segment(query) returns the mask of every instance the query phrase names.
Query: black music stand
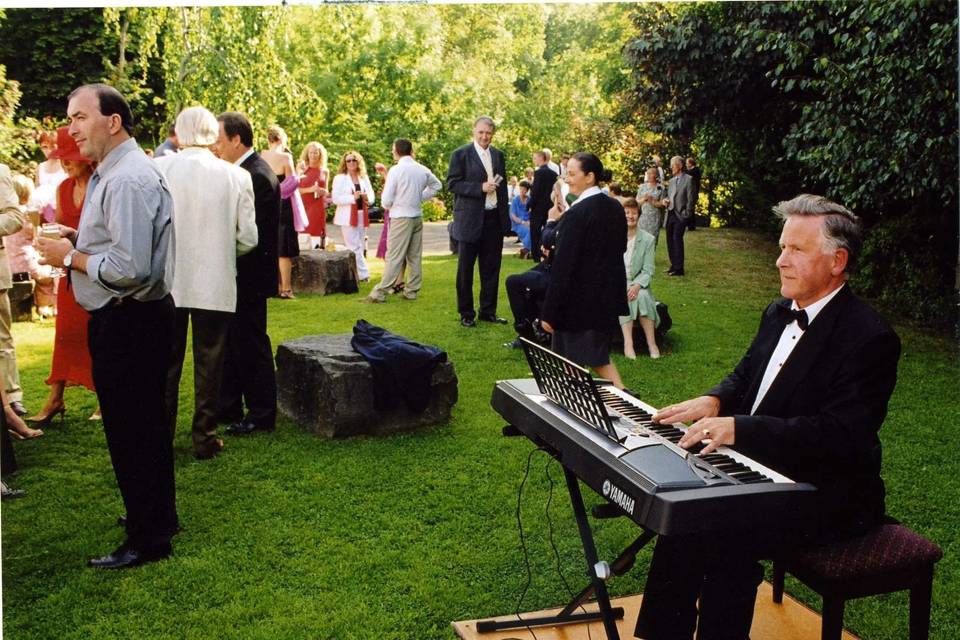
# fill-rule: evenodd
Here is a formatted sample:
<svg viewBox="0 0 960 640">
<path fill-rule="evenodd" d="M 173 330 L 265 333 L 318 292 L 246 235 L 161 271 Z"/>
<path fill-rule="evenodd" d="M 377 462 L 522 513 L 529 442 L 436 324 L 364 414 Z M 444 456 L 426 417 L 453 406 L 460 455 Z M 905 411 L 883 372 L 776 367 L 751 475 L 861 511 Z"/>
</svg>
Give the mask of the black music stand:
<svg viewBox="0 0 960 640">
<path fill-rule="evenodd" d="M 623 607 L 612 608 L 604 580 L 597 574 L 600 566 L 577 476 L 564 466 L 564 474 L 584 551 L 590 583 L 582 590 L 556 615 L 524 619 L 499 621 L 489 620 L 479 621 L 476 628 L 479 633 L 538 626 L 551 626 L 601 620 L 608 640 L 620 640 L 615 621 L 624 617 Z M 599 394 L 596 383 L 588 370 L 557 354 L 521 337 L 521 344 L 541 393 L 566 409 L 605 436 L 619 442 L 611 419 Z M 642 534 L 609 565 L 610 575 L 622 575 L 631 568 L 638 551 L 657 534 L 645 529 Z M 599 612 L 574 613 L 594 593 L 599 607 Z"/>
</svg>

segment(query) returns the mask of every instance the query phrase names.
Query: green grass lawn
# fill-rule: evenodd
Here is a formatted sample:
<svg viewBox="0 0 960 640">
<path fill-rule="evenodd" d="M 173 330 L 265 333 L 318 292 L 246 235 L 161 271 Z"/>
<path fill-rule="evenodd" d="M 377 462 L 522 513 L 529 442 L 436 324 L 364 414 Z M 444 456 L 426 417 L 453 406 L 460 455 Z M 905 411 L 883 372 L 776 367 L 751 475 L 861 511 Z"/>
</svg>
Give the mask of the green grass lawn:
<svg viewBox="0 0 960 640">
<path fill-rule="evenodd" d="M 324 441 L 284 418 L 275 433 L 227 439 L 227 449 L 213 461 L 197 462 L 191 456 L 192 366 L 188 356 L 182 388 L 176 451 L 178 505 L 183 531 L 175 538 L 173 559 L 124 572 L 97 572 L 84 567 L 88 557 L 111 551 L 124 538 L 115 521 L 122 508 L 99 423 L 87 422 L 96 400 L 83 389 L 68 389 L 66 424 L 50 427 L 42 439 L 15 444 L 21 468 L 12 481 L 30 495 L 2 505 L 4 636 L 12 639 L 137 638 L 390 639 L 452 638 L 450 621 L 514 612 L 526 579 L 515 516 L 517 492 L 531 444 L 526 439 L 501 437 L 502 420 L 488 405 L 494 381 L 528 375 L 522 355 L 499 346 L 514 336 L 508 326 L 459 327 L 454 293 L 455 257 L 427 257 L 424 289 L 416 303 L 393 298 L 385 305 L 361 305 L 357 294 L 270 301 L 269 324 L 273 345 L 306 334 L 349 332 L 359 317 L 447 351 L 457 370 L 460 398 L 449 424 L 392 437 Z M 904 342 L 898 384 L 883 431 L 888 512 L 941 545 L 946 554 L 936 570 L 931 639 L 956 638 L 960 592 L 960 467 L 954 447 L 960 410 L 957 344 L 892 320 Z M 675 324 L 662 360 L 614 358 L 628 386 L 655 407 L 700 394 L 733 367 L 755 332 L 761 310 L 778 291 L 774 243 L 751 232 L 700 229 L 687 236 L 687 278 L 655 277 L 655 296 L 669 304 Z M 568 599 L 548 535 L 551 521 L 562 574 L 574 590 L 582 586 L 583 561 L 559 466 L 537 453 L 521 503 L 534 578 L 521 610 L 554 606 Z M 54 333 L 50 323 L 14 325 L 18 358 L 28 409 L 42 407 Z M 849 602 L 845 624 L 866 640 L 906 638 L 907 597 L 902 594 Z M 636 527 L 622 520 L 594 522 L 600 556 L 609 560 L 638 533 Z M 642 591 L 648 549 L 630 575 L 610 582 L 614 596 Z M 787 589 L 819 609 L 819 600 L 790 581 Z M 503 277 L 531 264 L 505 256 Z M 665 242 L 657 255 L 658 274 L 665 273 Z M 547 469 L 556 485 L 550 509 Z M 501 316 L 510 312 L 501 292 Z M 588 505 L 602 500 L 587 490 Z M 373 260 L 375 276 L 383 263 Z"/>
</svg>

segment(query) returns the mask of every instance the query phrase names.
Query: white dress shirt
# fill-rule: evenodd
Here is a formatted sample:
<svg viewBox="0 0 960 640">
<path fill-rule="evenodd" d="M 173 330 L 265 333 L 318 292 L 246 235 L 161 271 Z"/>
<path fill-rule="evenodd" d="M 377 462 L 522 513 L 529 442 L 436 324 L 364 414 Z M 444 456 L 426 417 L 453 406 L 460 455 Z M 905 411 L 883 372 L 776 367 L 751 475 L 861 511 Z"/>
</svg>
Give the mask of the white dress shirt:
<svg viewBox="0 0 960 640">
<path fill-rule="evenodd" d="M 755 413 L 767 392 L 794 349 L 802 338 L 805 332 L 801 330 L 796 320 L 792 320 L 784 329 L 777 345 L 769 361 L 760 384 L 755 401 L 751 409 L 751 415 Z M 821 310 L 830 302 L 843 286 L 841 286 L 814 303 L 804 308 L 808 319 L 808 329 Z M 794 300 L 791 305 L 791 309 L 795 310 L 800 309 Z"/>
<path fill-rule="evenodd" d="M 487 173 L 487 181 L 493 181 L 495 176 L 492 163 L 492 158 L 489 149 L 489 147 L 485 149 L 474 141 L 474 147 Z M 485 195 L 485 210 L 491 210 L 497 208 L 497 192 L 495 190 Z"/>
<path fill-rule="evenodd" d="M 603 194 L 602 190 L 596 186 L 591 186 L 583 191 L 579 196 L 574 202 L 570 204 L 570 208 L 576 205 L 582 201 L 590 197 Z"/>
<path fill-rule="evenodd" d="M 383 207 L 390 210 L 390 218 L 417 217 L 422 215 L 422 202 L 426 201 L 435 196 L 442 188 L 442 184 L 434 174 L 426 167 L 418 163 L 410 156 L 402 156 L 390 170 L 387 176 L 381 199 Z"/>
</svg>

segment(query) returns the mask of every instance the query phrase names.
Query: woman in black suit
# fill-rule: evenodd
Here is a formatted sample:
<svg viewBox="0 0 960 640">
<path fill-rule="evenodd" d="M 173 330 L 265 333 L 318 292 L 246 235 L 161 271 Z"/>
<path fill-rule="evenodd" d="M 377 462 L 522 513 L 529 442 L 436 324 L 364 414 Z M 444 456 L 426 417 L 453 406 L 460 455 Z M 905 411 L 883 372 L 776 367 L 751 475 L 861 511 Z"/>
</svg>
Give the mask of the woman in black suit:
<svg viewBox="0 0 960 640">
<path fill-rule="evenodd" d="M 541 313 L 541 326 L 553 335 L 552 350 L 581 365 L 591 367 L 599 375 L 610 380 L 619 388 L 624 387 L 618 372 L 609 356 L 611 337 L 619 332 L 619 315 L 627 315 L 626 280 L 623 261 L 627 240 L 625 216 L 621 203 L 601 192 L 598 183 L 612 178 L 595 154 L 580 152 L 569 160 L 565 179 L 576 199 L 558 225 L 550 284 Z"/>
</svg>

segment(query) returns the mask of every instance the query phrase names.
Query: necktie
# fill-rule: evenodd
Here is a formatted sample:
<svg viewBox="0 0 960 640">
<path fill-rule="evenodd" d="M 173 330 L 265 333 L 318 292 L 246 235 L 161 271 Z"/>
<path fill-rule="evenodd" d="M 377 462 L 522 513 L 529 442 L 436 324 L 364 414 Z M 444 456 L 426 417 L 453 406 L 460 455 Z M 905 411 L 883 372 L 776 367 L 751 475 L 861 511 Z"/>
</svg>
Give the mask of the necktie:
<svg viewBox="0 0 960 640">
<path fill-rule="evenodd" d="M 488 181 L 492 181 L 494 178 L 494 174 L 489 149 L 482 149 L 481 157 L 482 163 L 486 171 Z M 485 208 L 490 209 L 495 208 L 497 203 L 497 198 L 496 191 L 486 194 L 485 203 Z"/>
<path fill-rule="evenodd" d="M 796 321 L 801 331 L 805 331 L 809 327 L 809 322 L 807 314 L 805 310 L 801 309 L 794 310 L 784 305 L 778 305 L 778 312 L 780 316 L 786 324 Z"/>
</svg>

